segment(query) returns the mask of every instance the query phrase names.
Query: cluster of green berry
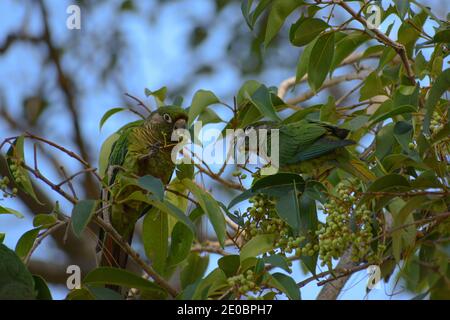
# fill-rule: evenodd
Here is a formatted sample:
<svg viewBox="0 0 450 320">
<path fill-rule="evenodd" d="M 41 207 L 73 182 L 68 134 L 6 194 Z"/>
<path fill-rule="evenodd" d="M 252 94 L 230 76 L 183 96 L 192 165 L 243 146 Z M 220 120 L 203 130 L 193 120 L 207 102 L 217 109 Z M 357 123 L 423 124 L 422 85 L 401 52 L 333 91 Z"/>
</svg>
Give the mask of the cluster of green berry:
<svg viewBox="0 0 450 320">
<path fill-rule="evenodd" d="M 8 186 L 10 182 L 9 178 L 5 176 L 1 179 L 0 180 L 0 190 L 3 191 L 3 197 L 5 198 L 9 197 L 13 197 L 17 195 L 18 191 L 18 189 L 16 188 L 12 188 L 10 193 L 8 190 Z"/>
<path fill-rule="evenodd" d="M 294 237 L 291 229 L 285 221 L 279 218 L 276 209 L 276 201 L 267 195 L 263 194 L 259 194 L 249 199 L 252 206 L 248 207 L 244 215 L 246 219 L 245 226 L 245 240 L 247 241 L 259 234 L 275 234 L 274 250 L 268 251 L 270 255 L 278 253 L 285 254 L 290 254 L 294 252 L 298 256 L 313 256 L 315 252 L 319 250 L 318 244 L 310 243 L 305 243 L 306 237 L 302 236 Z"/>
<path fill-rule="evenodd" d="M 256 283 L 255 275 L 251 269 L 250 269 L 245 272 L 245 274 L 239 274 L 235 276 L 229 277 L 227 280 L 228 284 L 236 290 L 234 291 L 240 294 L 238 295 L 247 295 L 251 292 L 256 293 L 261 291 L 261 289 Z"/>
<path fill-rule="evenodd" d="M 9 168 L 13 177 L 14 177 L 14 182 L 18 184 L 20 184 L 26 181 L 26 177 L 21 169 L 21 165 L 23 164 L 23 161 L 19 159 L 15 158 L 11 157 L 13 158 L 9 158 L 12 163 L 9 166 Z"/>
<path fill-rule="evenodd" d="M 326 215 L 326 222 L 316 231 L 319 241 L 319 256 L 322 261 L 321 266 L 328 265 L 330 268 L 332 264 L 332 259 L 339 259 L 349 247 L 351 250 L 351 257 L 354 262 L 365 260 L 376 262 L 379 251 L 383 249 L 380 245 L 376 254 L 371 247 L 371 242 L 373 237 L 372 212 L 364 205 L 357 207 L 355 205 L 357 199 L 354 190 L 350 184 L 342 182 L 337 185 L 336 190 L 337 196 L 330 199 L 324 206 L 324 212 Z"/>
<path fill-rule="evenodd" d="M 440 131 L 444 126 L 446 122 L 445 115 L 440 114 L 438 111 L 434 111 L 431 118 L 430 125 L 430 130 L 432 134 L 433 135 L 434 135 Z"/>
</svg>

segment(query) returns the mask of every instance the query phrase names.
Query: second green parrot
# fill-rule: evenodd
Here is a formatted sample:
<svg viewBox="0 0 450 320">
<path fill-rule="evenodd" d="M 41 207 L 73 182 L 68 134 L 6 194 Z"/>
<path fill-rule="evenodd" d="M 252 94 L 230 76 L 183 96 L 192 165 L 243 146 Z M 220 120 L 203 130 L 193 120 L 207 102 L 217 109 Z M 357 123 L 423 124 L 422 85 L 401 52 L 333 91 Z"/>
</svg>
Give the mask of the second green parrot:
<svg viewBox="0 0 450 320">
<path fill-rule="evenodd" d="M 248 133 L 250 129 L 267 129 L 267 150 L 271 150 L 272 138 L 270 132 L 271 129 L 279 129 L 279 170 L 284 171 L 309 174 L 316 178 L 327 172 L 331 169 L 337 167 L 365 181 L 369 181 L 375 178 L 363 162 L 352 155 L 345 147 L 356 143 L 348 138 L 349 130 L 337 127 L 327 123 L 317 121 L 305 120 L 285 124 L 272 121 L 260 121 L 246 127 L 245 132 Z"/>
</svg>

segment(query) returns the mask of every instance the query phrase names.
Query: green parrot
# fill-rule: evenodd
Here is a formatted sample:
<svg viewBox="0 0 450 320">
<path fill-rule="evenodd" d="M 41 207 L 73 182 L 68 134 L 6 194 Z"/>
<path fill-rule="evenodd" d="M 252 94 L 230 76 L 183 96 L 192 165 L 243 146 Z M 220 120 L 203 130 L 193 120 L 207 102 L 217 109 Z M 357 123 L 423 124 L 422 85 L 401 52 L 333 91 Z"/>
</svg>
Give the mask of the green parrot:
<svg viewBox="0 0 450 320">
<path fill-rule="evenodd" d="M 147 119 L 132 123 L 119 130 L 120 136 L 112 146 L 106 173 L 110 191 L 105 191 L 103 197 L 108 199 L 112 204 L 107 210 L 112 225 L 124 239 L 131 243 L 135 225 L 139 218 L 150 209 L 148 205 L 137 201 L 123 201 L 140 188 L 133 184 L 127 184 L 127 182 L 138 177 L 149 175 L 160 179 L 163 184 L 169 184 L 175 165 L 172 161 L 171 154 L 173 148 L 177 142 L 171 141 L 173 131 L 179 129 L 185 129 L 188 117 L 184 109 L 177 106 L 162 106 L 150 114 Z M 101 254 L 100 265 L 126 268 L 127 260 L 127 255 L 111 237 L 101 231 L 99 238 L 98 250 Z"/>
<path fill-rule="evenodd" d="M 354 141 L 347 139 L 350 130 L 337 127 L 330 124 L 318 121 L 305 120 L 285 124 L 273 121 L 261 121 L 253 123 L 245 128 L 245 132 L 248 133 L 250 129 L 267 129 L 267 151 L 271 148 L 271 140 L 270 129 L 279 129 L 279 170 L 286 172 L 304 173 L 312 176 L 317 179 L 328 173 L 332 169 L 337 167 L 365 181 L 370 181 L 376 178 L 362 161 L 352 155 L 345 147 L 354 144 Z"/>
<path fill-rule="evenodd" d="M 33 277 L 19 257 L 11 250 L 3 244 L 0 243 L 0 300 L 27 300 L 36 299 L 37 294 Z"/>
</svg>

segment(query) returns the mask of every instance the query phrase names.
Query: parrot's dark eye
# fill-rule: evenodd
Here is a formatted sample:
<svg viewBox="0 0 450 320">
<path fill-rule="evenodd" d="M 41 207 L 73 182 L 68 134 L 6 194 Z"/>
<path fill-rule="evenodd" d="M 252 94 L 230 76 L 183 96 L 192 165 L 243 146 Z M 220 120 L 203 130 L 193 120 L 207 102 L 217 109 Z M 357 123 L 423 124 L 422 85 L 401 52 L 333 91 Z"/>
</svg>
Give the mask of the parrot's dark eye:
<svg viewBox="0 0 450 320">
<path fill-rule="evenodd" d="M 171 115 L 165 114 L 164 113 L 163 117 L 166 122 L 171 123 L 172 122 L 172 118 L 169 116 Z"/>
<path fill-rule="evenodd" d="M 254 131 L 254 127 L 252 126 L 247 126 L 244 131 L 246 133 L 244 134 L 249 134 L 253 129 Z"/>
</svg>

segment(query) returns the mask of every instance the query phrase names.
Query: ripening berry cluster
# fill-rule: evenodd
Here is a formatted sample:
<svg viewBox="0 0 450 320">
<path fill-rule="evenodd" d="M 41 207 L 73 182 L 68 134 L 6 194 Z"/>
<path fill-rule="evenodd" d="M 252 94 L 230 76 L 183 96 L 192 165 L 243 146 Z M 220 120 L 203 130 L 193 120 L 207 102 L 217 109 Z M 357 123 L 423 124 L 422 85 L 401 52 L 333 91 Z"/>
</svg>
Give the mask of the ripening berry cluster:
<svg viewBox="0 0 450 320">
<path fill-rule="evenodd" d="M 357 207 L 355 205 L 357 199 L 353 189 L 349 184 L 341 183 L 336 187 L 337 196 L 330 199 L 324 206 L 324 212 L 326 215 L 326 222 L 319 229 L 316 233 L 319 239 L 319 256 L 322 261 L 321 266 L 327 265 L 330 267 L 333 259 L 339 259 L 348 248 L 351 248 L 351 257 L 354 262 L 363 260 L 376 261 L 377 254 L 374 253 L 371 248 L 371 242 L 373 237 L 372 222 L 372 212 L 364 205 Z M 384 248 L 379 246 L 379 250 Z"/>
<path fill-rule="evenodd" d="M 14 178 L 15 183 L 20 184 L 25 182 L 26 181 L 26 177 L 23 172 L 23 170 L 21 170 L 22 160 L 21 160 L 14 158 L 10 158 L 11 162 L 12 162 L 9 166 L 11 173 Z"/>
<path fill-rule="evenodd" d="M 8 186 L 10 182 L 9 178 L 5 176 L 1 179 L 0 180 L 0 190 L 3 191 L 3 197 L 5 198 L 9 197 L 13 197 L 17 195 L 18 191 L 18 189 L 17 188 L 13 188 L 10 193 L 8 190 Z"/>
<path fill-rule="evenodd" d="M 282 254 L 290 254 L 294 252 L 298 256 L 313 256 L 319 249 L 318 244 L 310 243 L 305 243 L 306 238 L 304 236 L 294 237 L 291 229 L 285 221 L 279 218 L 275 208 L 276 202 L 273 198 L 263 194 L 259 194 L 249 199 L 252 206 L 248 208 L 244 216 L 246 219 L 245 226 L 245 238 L 247 241 L 259 234 L 274 234 L 275 236 L 274 250 L 270 250 L 269 254 L 274 254 L 278 252 Z"/>
<path fill-rule="evenodd" d="M 440 131 L 444 126 L 446 122 L 445 115 L 441 115 L 439 112 L 435 111 L 434 111 L 431 118 L 430 123 L 430 130 L 432 134 L 433 135 L 434 135 Z"/>
<path fill-rule="evenodd" d="M 239 274 L 235 276 L 229 277 L 227 280 L 228 284 L 232 287 L 234 287 L 235 291 L 239 293 L 241 295 L 247 295 L 249 292 L 256 293 L 262 290 L 261 289 L 258 285 L 257 287 L 255 276 L 252 270 L 250 269 L 245 272 L 245 274 Z"/>
</svg>

